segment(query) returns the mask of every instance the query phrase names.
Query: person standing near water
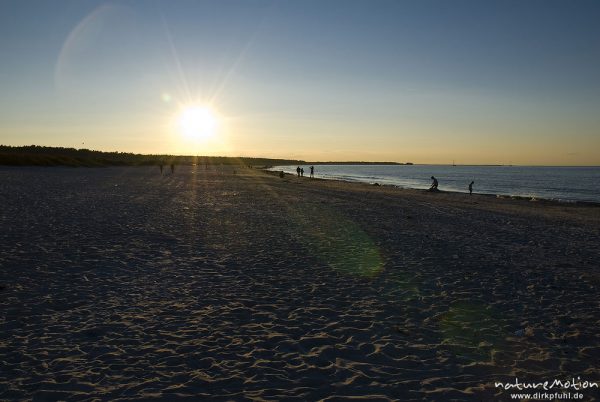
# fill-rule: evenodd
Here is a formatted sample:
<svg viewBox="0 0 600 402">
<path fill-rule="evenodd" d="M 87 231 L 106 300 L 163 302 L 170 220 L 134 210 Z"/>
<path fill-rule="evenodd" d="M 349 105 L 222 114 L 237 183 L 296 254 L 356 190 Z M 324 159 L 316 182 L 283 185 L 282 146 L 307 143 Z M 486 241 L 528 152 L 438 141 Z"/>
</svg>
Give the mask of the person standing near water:
<svg viewBox="0 0 600 402">
<path fill-rule="evenodd" d="M 314 166 L 310 166 L 310 177 L 313 178 L 314 178 Z"/>
<path fill-rule="evenodd" d="M 430 188 L 430 190 L 438 190 L 438 180 L 433 176 L 431 176 L 432 181 L 433 180 L 432 184 Z"/>
<path fill-rule="evenodd" d="M 474 181 L 472 181 L 469 185 L 469 194 L 472 195 Z"/>
</svg>

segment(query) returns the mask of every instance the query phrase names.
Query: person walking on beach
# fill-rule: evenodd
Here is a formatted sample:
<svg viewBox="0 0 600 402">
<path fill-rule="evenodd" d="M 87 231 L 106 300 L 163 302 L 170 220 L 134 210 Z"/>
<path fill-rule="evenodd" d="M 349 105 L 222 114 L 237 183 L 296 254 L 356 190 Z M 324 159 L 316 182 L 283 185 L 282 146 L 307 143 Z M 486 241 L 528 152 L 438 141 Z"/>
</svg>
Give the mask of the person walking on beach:
<svg viewBox="0 0 600 402">
<path fill-rule="evenodd" d="M 304 170 L 302 167 L 300 170 L 301 177 L 303 177 L 304 171 Z"/>
<path fill-rule="evenodd" d="M 472 195 L 474 181 L 472 181 L 469 185 L 469 194 Z"/>
<path fill-rule="evenodd" d="M 300 167 L 298 166 L 296 170 L 297 172 L 297 176 L 300 177 Z"/>
<path fill-rule="evenodd" d="M 310 166 L 310 177 L 313 178 L 314 178 L 314 166 Z"/>
<path fill-rule="evenodd" d="M 438 180 L 433 176 L 431 176 L 432 181 L 433 180 L 432 184 L 430 188 L 430 190 L 434 190 L 432 191 L 438 190 Z"/>
</svg>

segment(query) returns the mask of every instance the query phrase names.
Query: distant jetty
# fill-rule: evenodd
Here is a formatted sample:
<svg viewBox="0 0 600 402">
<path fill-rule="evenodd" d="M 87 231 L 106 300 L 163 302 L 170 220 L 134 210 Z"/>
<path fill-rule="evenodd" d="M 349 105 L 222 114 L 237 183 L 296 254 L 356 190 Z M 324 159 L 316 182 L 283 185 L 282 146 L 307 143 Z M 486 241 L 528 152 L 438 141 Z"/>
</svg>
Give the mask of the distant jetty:
<svg viewBox="0 0 600 402">
<path fill-rule="evenodd" d="M 305 162 L 305 164 L 318 165 L 413 165 L 412 162 L 401 163 L 397 162 L 378 162 L 356 161 L 349 161 L 341 162 L 330 161 L 326 162 Z"/>
</svg>

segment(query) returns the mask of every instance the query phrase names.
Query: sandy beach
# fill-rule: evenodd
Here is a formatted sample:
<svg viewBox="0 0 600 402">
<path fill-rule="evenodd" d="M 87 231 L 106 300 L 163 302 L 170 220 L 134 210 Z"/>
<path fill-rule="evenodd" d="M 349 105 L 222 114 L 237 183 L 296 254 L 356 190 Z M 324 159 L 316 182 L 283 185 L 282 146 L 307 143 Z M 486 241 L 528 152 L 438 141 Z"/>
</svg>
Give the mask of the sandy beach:
<svg viewBox="0 0 600 402">
<path fill-rule="evenodd" d="M 578 379 L 600 383 L 600 207 L 505 199 L 487 196 L 428 192 L 276 175 L 253 169 L 178 166 L 174 174 L 160 174 L 158 167 L 98 168 L 0 168 L 0 400 L 341 400 L 361 397 L 370 400 L 510 400 L 511 391 L 494 386 L 495 382 L 512 383 Z M 599 399 L 598 388 L 580 390 L 586 401 Z"/>
</svg>

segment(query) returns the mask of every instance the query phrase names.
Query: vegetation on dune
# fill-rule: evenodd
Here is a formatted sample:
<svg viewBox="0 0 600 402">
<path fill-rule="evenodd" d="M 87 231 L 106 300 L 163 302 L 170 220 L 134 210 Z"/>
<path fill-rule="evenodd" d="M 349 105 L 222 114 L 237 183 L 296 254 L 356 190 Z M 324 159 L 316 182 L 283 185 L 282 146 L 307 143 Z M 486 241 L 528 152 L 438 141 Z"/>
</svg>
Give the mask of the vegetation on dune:
<svg viewBox="0 0 600 402">
<path fill-rule="evenodd" d="M 155 165 L 163 164 L 192 165 L 192 164 L 266 166 L 300 164 L 307 162 L 297 160 L 239 157 L 203 156 L 159 155 L 149 155 L 119 152 L 107 152 L 81 149 L 58 147 L 32 146 L 10 146 L 0 145 L 0 165 L 25 166 L 61 166 L 84 167 L 117 166 L 132 166 Z"/>
</svg>

